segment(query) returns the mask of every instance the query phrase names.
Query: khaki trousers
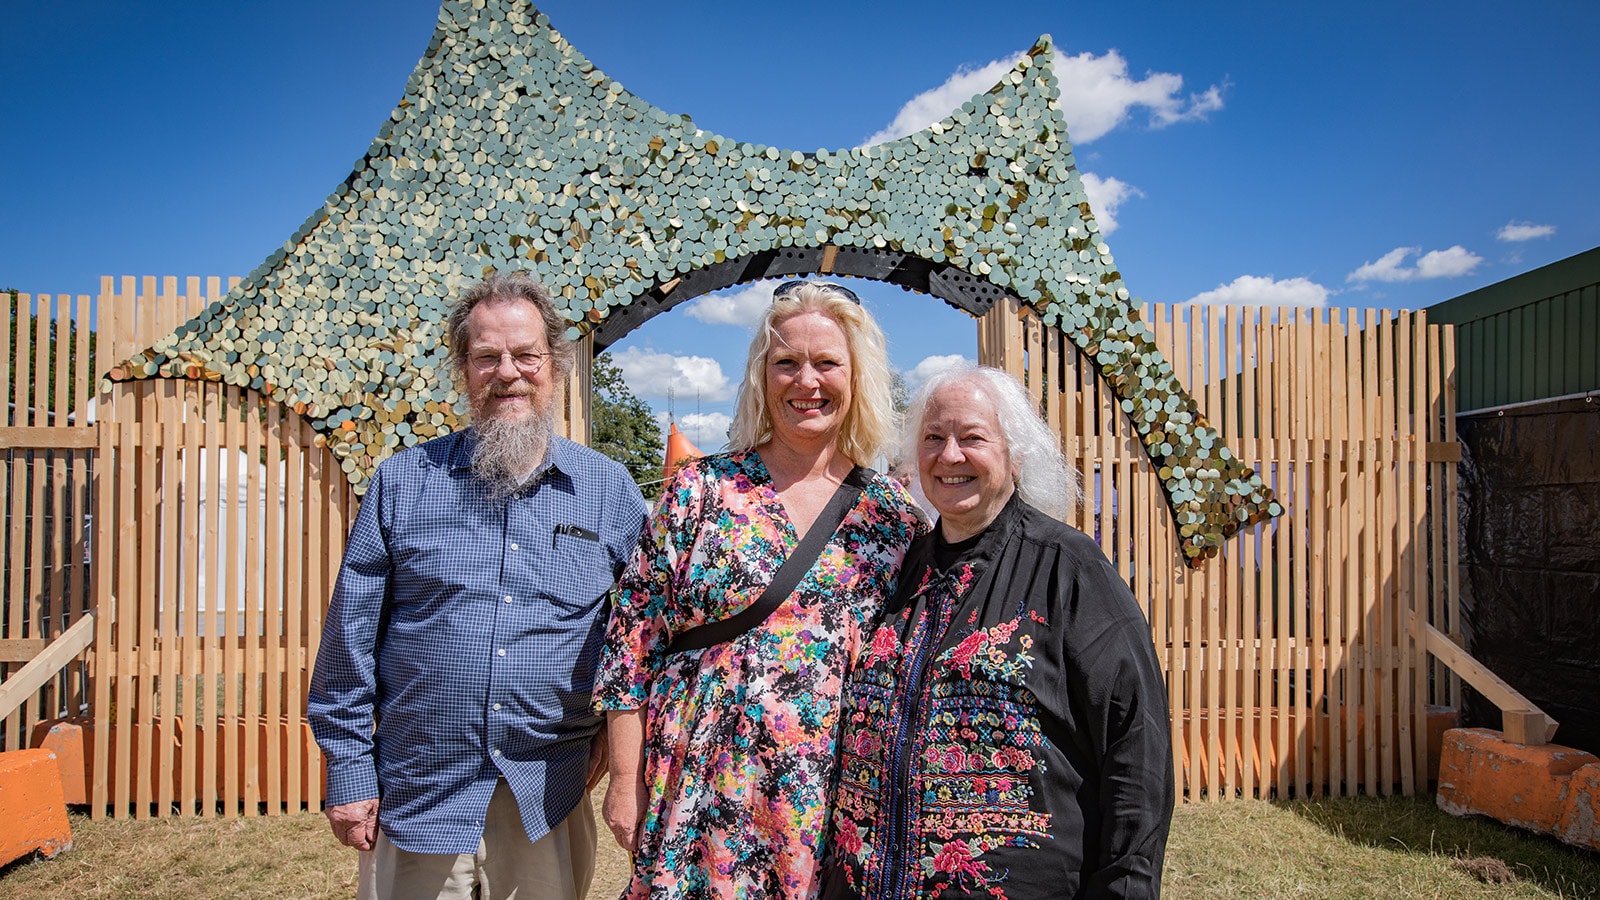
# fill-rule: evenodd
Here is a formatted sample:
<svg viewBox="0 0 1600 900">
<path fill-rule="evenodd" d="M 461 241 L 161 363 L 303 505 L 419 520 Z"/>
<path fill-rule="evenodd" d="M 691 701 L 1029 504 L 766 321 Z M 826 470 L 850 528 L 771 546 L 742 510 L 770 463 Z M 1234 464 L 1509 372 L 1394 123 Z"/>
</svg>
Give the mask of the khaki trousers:
<svg viewBox="0 0 1600 900">
<path fill-rule="evenodd" d="M 416 854 L 397 848 L 380 830 L 373 850 L 360 853 L 357 900 L 536 900 L 583 900 L 592 880 L 596 847 L 596 825 L 587 795 L 563 822 L 535 843 L 528 840 L 513 793 L 502 778 L 496 788 L 488 808 L 483 837 L 475 854 Z"/>
</svg>

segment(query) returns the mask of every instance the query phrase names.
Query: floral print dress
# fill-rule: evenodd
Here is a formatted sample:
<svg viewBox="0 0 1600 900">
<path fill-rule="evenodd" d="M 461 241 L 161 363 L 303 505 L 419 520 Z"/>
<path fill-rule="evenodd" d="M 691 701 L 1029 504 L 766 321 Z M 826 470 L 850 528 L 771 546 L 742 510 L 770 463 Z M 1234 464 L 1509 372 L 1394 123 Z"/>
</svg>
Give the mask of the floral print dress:
<svg viewBox="0 0 1600 900">
<path fill-rule="evenodd" d="M 668 654 L 671 638 L 695 626 L 725 618 L 753 604 L 799 541 L 759 455 L 753 451 L 704 457 L 682 468 L 660 501 L 633 561 L 616 587 L 595 693 L 596 710 L 646 709 L 645 780 L 649 796 L 627 898 L 709 898 L 747 900 L 815 897 L 830 804 L 829 788 L 844 679 L 865 632 L 891 588 L 918 521 L 902 487 L 879 474 L 874 478 L 793 593 L 763 624 L 720 646 Z"/>
</svg>

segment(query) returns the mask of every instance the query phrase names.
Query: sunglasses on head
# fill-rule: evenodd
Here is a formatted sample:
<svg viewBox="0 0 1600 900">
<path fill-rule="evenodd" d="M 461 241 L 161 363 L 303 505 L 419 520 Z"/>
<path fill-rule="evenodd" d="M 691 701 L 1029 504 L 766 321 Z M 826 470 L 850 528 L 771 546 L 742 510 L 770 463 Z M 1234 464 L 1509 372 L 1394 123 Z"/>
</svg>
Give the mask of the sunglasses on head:
<svg viewBox="0 0 1600 900">
<path fill-rule="evenodd" d="M 850 289 L 842 285 L 830 282 L 812 281 L 801 279 L 784 281 L 774 289 L 773 298 L 777 300 L 797 288 L 804 285 L 813 285 L 836 292 L 857 305 L 862 305 L 860 298 Z"/>
</svg>

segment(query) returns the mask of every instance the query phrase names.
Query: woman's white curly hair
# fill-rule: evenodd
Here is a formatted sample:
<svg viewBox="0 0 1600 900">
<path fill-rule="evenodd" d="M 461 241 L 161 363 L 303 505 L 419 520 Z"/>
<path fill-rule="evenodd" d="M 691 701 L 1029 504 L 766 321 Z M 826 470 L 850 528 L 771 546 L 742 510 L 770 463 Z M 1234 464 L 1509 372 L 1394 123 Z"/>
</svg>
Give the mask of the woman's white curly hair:
<svg viewBox="0 0 1600 900">
<path fill-rule="evenodd" d="M 917 393 L 906 413 L 907 426 L 902 433 L 901 459 L 917 460 L 924 419 L 933 396 L 943 388 L 959 384 L 973 384 L 994 404 L 1000 429 L 1005 440 L 1018 491 L 1025 502 L 1058 519 L 1062 519 L 1082 501 L 1081 477 L 1068 463 L 1060 449 L 1059 439 L 1040 418 L 1024 387 L 1012 376 L 1000 370 L 963 361 L 941 370 L 929 378 Z"/>
</svg>

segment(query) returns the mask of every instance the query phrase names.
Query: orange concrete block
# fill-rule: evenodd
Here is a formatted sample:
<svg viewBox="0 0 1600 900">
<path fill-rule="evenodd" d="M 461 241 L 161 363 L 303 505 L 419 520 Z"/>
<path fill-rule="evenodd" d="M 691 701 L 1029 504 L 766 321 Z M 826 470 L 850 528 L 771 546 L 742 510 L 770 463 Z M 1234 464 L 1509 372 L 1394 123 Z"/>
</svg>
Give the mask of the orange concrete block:
<svg viewBox="0 0 1600 900">
<path fill-rule="evenodd" d="M 1506 741 L 1502 733 L 1488 728 L 1453 729 L 1445 733 L 1438 785 L 1437 806 L 1454 816 L 1486 815 L 1507 824 L 1567 840 L 1560 831 L 1569 814 L 1577 824 L 1569 831 L 1583 832 L 1583 807 L 1576 798 L 1586 793 L 1582 783 L 1574 784 L 1574 774 L 1588 767 L 1600 774 L 1600 759 L 1586 752 L 1554 744 L 1522 745 Z M 1588 834 L 1594 835 L 1594 789 L 1589 789 Z"/>
<path fill-rule="evenodd" d="M 1428 778 L 1431 783 L 1439 780 L 1440 761 L 1445 735 L 1449 730 L 1459 728 L 1461 723 L 1461 714 L 1457 708 L 1429 704 L 1426 708 L 1428 740 Z"/>
<path fill-rule="evenodd" d="M 264 762 L 269 758 L 269 741 L 279 746 L 279 783 L 288 794 L 290 756 L 296 757 L 300 765 L 299 798 L 310 798 L 314 778 L 319 783 L 319 797 L 326 793 L 326 775 L 307 724 L 301 723 L 298 742 L 292 742 L 287 717 L 279 717 L 275 730 L 264 717 L 240 722 L 217 721 L 212 727 L 190 728 L 182 718 L 173 718 L 173 768 L 163 774 L 159 764 L 160 743 L 165 739 L 162 722 L 135 723 L 131 742 L 136 749 L 141 741 L 152 740 L 146 784 L 152 793 L 158 791 L 162 778 L 171 779 L 172 796 L 181 801 L 187 791 L 198 800 L 205 796 L 203 772 L 209 758 L 216 771 L 215 792 L 225 804 L 232 799 L 225 795 L 228 776 L 226 749 L 230 740 L 234 742 L 236 764 L 231 777 L 237 787 L 253 780 L 260 796 L 264 796 L 269 782 Z M 48 749 L 57 754 L 67 804 L 87 804 L 95 776 L 94 741 L 96 728 L 93 718 L 71 717 L 37 723 L 29 741 L 34 747 Z M 112 759 L 107 768 L 107 797 L 115 797 L 125 767 Z M 258 772 L 245 772 L 245 748 L 253 733 L 256 744 Z M 191 770 L 179 771 L 184 742 L 195 741 L 195 764 Z M 118 729 L 113 725 L 108 744 L 115 749 Z M 137 792 L 139 785 L 134 783 L 129 790 Z M 137 748 L 130 759 L 139 758 Z"/>
<path fill-rule="evenodd" d="M 36 724 L 31 735 L 30 744 L 33 748 L 48 750 L 55 753 L 60 771 L 65 802 L 71 806 L 89 803 L 88 789 L 92 779 L 90 760 L 93 750 L 92 744 L 93 730 L 92 719 L 72 717 L 71 718 L 42 721 Z"/>
<path fill-rule="evenodd" d="M 1562 813 L 1556 827 L 1556 837 L 1566 843 L 1595 850 L 1600 850 L 1600 765 L 1592 764 L 1581 767 L 1569 777 L 1562 803 Z"/>
<path fill-rule="evenodd" d="M 49 858 L 72 847 L 72 836 L 63 795 L 60 771 L 55 755 L 48 750 L 28 749 L 0 753 L 0 865 L 37 852 Z"/>
</svg>

